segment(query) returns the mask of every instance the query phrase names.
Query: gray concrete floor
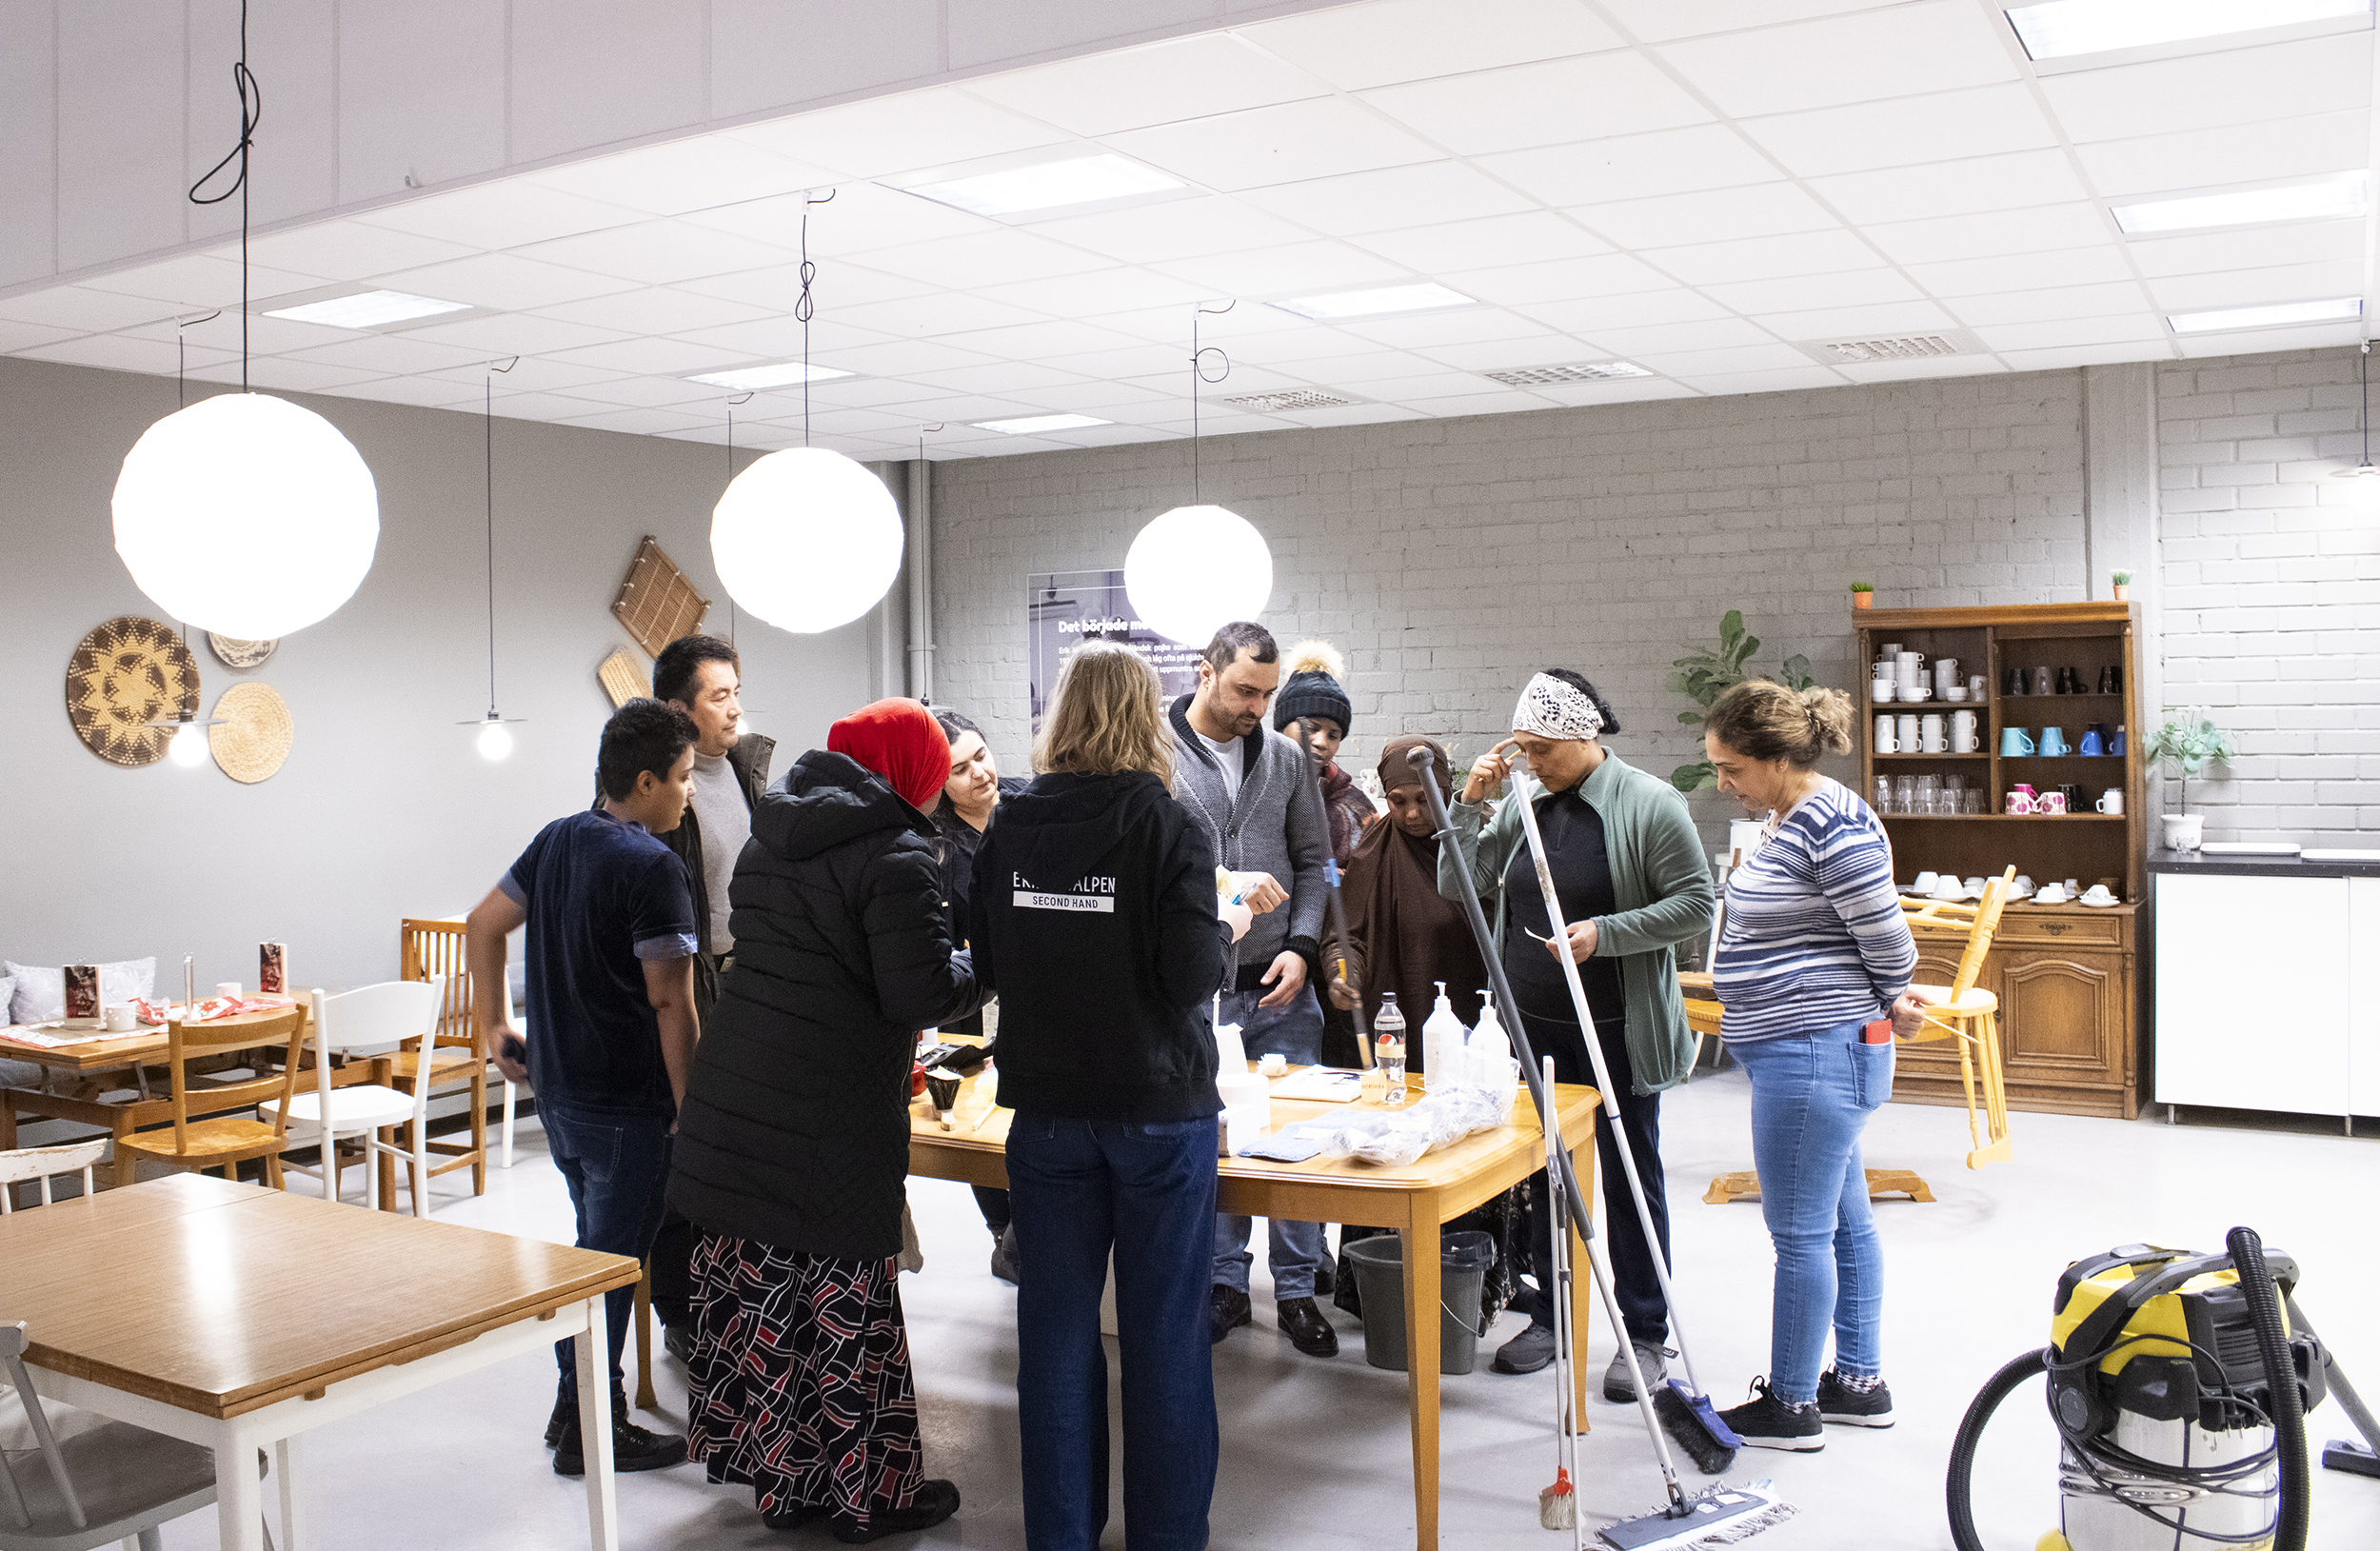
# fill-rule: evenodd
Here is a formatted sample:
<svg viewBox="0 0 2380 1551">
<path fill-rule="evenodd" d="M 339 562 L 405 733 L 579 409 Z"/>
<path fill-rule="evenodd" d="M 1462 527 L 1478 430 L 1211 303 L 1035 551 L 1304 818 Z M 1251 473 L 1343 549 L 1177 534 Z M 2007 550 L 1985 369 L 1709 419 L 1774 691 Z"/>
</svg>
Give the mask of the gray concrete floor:
<svg viewBox="0 0 2380 1551">
<path fill-rule="evenodd" d="M 2371 1229 L 2380 1184 L 2380 1143 L 2204 1114 L 2182 1125 L 2017 1115 L 2014 1162 L 1969 1173 L 1959 1111 L 1894 1104 L 1870 1125 L 1867 1162 L 1923 1171 L 1939 1200 L 1878 1205 L 1890 1269 L 1885 1362 L 1901 1422 L 1890 1431 L 1829 1430 L 1829 1448 L 1810 1457 L 1747 1450 L 1727 1480 L 1772 1476 L 1799 1516 L 1749 1543 L 1761 1548 L 1948 1548 L 1941 1488 L 1950 1442 L 1968 1402 L 1998 1364 L 2045 1342 L 2054 1279 L 2070 1261 L 2128 1241 L 2218 1250 L 2230 1226 L 2247 1222 L 2303 1264 L 2302 1302 L 2370 1398 L 2380 1401 L 2380 1253 Z M 550 1366 L 528 1358 L 308 1435 L 302 1481 L 318 1546 L 561 1551 L 586 1544 L 581 1485 L 552 1476 L 538 1437 L 553 1393 Z M 1345 1344 L 1336 1361 L 1303 1359 L 1273 1333 L 1259 1263 L 1257 1329 L 1236 1332 L 1215 1356 L 1224 1445 L 1213 1518 L 1215 1546 L 1347 1551 L 1410 1544 L 1413 1521 L 1403 1379 L 1364 1364 L 1359 1325 L 1334 1311 Z M 1014 1402 L 1013 1291 L 988 1275 L 989 1240 L 963 1187 L 921 1180 L 910 1190 L 929 1265 L 902 1282 L 932 1474 L 956 1479 L 965 1501 L 958 1519 L 904 1544 L 1021 1548 Z M 1746 1086 L 1735 1071 L 1702 1078 L 1666 1101 L 1667 1169 L 1683 1295 L 1704 1382 L 1725 1407 L 1767 1363 L 1772 1256 L 1756 1205 L 1705 1206 L 1698 1198 L 1714 1174 L 1749 1165 Z M 1553 1479 L 1552 1379 L 1493 1376 L 1484 1363 L 1444 1382 L 1442 1544 L 1463 1548 L 1562 1545 L 1537 1525 L 1537 1492 Z M 625 1546 L 697 1549 L 834 1543 L 822 1527 L 781 1537 L 763 1528 L 745 1492 L 709 1486 L 691 1466 L 620 1480 Z M 2028 1548 L 2054 1520 L 2054 1446 L 2033 1388 L 2006 1406 L 1978 1463 L 1977 1493 L 1988 1544 Z M 441 1220 L 564 1242 L 572 1234 L 567 1200 L 531 1123 L 517 1165 L 475 1201 L 448 1175 Z M 1594 1402 L 1584 1441 L 1582 1500 L 1591 1522 L 1656 1506 L 1662 1492 L 1636 1411 Z M 2380 1545 L 2380 1481 L 2316 1471 L 2313 1546 Z M 682 1427 L 685 1399 L 677 1365 L 661 1362 L 659 1427 Z M 169 1548 L 212 1546 L 209 1513 L 167 1527 Z M 337 1288 L 291 1289 L 292 1308 L 336 1318 Z M 2334 1404 L 2309 1422 L 2315 1443 L 2350 1431 Z M 1597 1377 L 1613 1347 L 1598 1314 L 1585 1355 Z M 1104 1544 L 1124 1544 L 1120 1501 Z"/>
</svg>

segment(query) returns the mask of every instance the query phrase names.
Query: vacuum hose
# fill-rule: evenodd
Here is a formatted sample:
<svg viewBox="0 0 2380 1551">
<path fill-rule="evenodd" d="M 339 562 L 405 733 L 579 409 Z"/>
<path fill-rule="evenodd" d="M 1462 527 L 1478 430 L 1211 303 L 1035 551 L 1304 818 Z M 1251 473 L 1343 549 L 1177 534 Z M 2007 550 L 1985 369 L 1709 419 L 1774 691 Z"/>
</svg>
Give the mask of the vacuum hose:
<svg viewBox="0 0 2380 1551">
<path fill-rule="evenodd" d="M 2026 1353 L 2007 1363 L 1993 1376 L 1969 1407 L 1956 1433 L 1950 1457 L 1947 1479 L 1947 1508 L 1954 1544 L 1960 1551 L 1985 1551 L 1974 1528 L 1972 1511 L 1972 1476 L 1974 1455 L 1983 1433 L 2000 1403 L 2023 1382 L 2045 1372 L 2050 1350 L 2046 1347 Z"/>
<path fill-rule="evenodd" d="M 2273 1543 L 2274 1551 L 2304 1551 L 2309 1528 L 2311 1486 L 2305 1442 L 2303 1398 L 2283 1323 L 2280 1303 L 2256 1231 L 2243 1225 L 2232 1228 L 2227 1240 L 2263 1360 L 2269 1386 L 2279 1469 L 2280 1510 Z"/>
</svg>

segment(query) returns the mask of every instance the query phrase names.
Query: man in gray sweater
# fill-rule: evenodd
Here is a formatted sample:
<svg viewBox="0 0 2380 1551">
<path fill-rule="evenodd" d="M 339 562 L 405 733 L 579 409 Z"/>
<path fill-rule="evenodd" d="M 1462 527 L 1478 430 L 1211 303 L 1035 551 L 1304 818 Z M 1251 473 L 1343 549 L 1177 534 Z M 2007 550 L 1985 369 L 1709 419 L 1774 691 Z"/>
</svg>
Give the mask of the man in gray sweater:
<svg viewBox="0 0 2380 1551">
<path fill-rule="evenodd" d="M 1269 632 L 1254 623 L 1235 622 L 1220 628 L 1201 656 L 1197 692 L 1175 702 L 1170 716 L 1175 746 L 1175 796 L 1192 816 L 1257 918 L 1238 945 L 1220 991 L 1220 1022 L 1239 1024 L 1250 1057 L 1278 1052 L 1294 1064 L 1318 1063 L 1324 1022 L 1313 984 L 1326 904 L 1327 830 L 1303 783 L 1313 778 L 1295 741 L 1265 726 L 1265 712 L 1279 679 L 1279 648 Z M 1321 1223 L 1272 1222 L 1268 1245 L 1280 1327 L 1300 1352 L 1334 1356 L 1338 1338 L 1314 1300 L 1326 1248 Z M 1219 1343 L 1233 1327 L 1251 1323 L 1249 1218 L 1218 1214 L 1210 1335 Z"/>
</svg>

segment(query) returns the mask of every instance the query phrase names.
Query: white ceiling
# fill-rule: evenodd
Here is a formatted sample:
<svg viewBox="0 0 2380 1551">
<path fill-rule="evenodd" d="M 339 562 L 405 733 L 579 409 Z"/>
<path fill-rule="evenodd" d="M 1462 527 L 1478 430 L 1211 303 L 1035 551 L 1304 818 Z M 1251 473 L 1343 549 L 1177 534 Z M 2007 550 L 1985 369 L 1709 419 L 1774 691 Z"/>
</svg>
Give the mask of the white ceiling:
<svg viewBox="0 0 2380 1551">
<path fill-rule="evenodd" d="M 363 331 L 249 317 L 256 386 L 437 407 L 477 407 L 489 357 L 523 357 L 495 386 L 498 413 L 632 433 L 720 441 L 729 394 L 685 375 L 801 356 L 799 231 L 804 198 L 836 194 L 811 212 L 815 363 L 858 374 L 809 389 L 811 440 L 863 458 L 914 456 L 922 423 L 932 457 L 1183 437 L 1192 430 L 1189 331 L 1194 308 L 1235 305 L 1200 325 L 1231 357 L 1229 379 L 1201 390 L 1205 432 L 1382 421 L 2353 343 L 2360 323 L 2176 337 L 2166 313 L 2373 294 L 2373 217 L 2128 240 L 2107 210 L 2138 195 L 2259 187 L 2374 165 L 2370 29 L 2224 38 L 2125 62 L 2035 69 L 1988 0 L 1378 0 L 841 107 L 422 197 L 254 241 L 254 309 L 371 285 L 470 304 L 464 317 Z M 0 352 L 119 369 L 173 373 L 178 318 L 239 299 L 236 244 L 0 300 Z M 1192 184 L 1186 196 L 1050 219 L 985 220 L 887 187 L 926 169 L 1103 147 Z M 1287 297 L 1425 280 L 1478 299 L 1476 307 L 1324 325 L 1267 305 Z M 1918 362 L 1821 367 L 1796 342 L 1963 328 L 1983 351 Z M 735 409 L 737 445 L 775 448 L 803 441 L 803 392 L 766 389 Z M 1654 377 L 1514 390 L 1483 371 L 1621 357 Z M 192 377 L 238 381 L 239 318 L 234 311 L 183 329 Z M 1222 398 L 1302 387 L 1359 400 L 1341 408 L 1256 416 Z M 999 437 L 967 423 L 1061 411 L 1116 423 L 1047 437 Z"/>
</svg>

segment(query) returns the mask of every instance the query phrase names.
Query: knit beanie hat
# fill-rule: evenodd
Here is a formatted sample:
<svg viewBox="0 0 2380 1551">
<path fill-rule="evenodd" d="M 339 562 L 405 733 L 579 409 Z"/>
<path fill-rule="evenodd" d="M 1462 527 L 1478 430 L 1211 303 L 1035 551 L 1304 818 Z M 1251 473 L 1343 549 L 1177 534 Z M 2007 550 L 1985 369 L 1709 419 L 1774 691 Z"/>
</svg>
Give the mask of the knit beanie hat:
<svg viewBox="0 0 2380 1551">
<path fill-rule="evenodd" d="M 1325 642 L 1306 641 L 1291 648 L 1283 664 L 1284 680 L 1275 699 L 1274 729 L 1285 732 L 1293 722 L 1305 718 L 1328 719 L 1338 724 L 1343 735 L 1352 731 L 1352 706 L 1340 683 L 1346 669 L 1341 653 Z"/>
</svg>

